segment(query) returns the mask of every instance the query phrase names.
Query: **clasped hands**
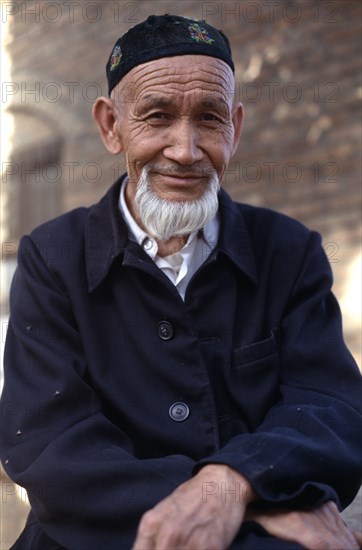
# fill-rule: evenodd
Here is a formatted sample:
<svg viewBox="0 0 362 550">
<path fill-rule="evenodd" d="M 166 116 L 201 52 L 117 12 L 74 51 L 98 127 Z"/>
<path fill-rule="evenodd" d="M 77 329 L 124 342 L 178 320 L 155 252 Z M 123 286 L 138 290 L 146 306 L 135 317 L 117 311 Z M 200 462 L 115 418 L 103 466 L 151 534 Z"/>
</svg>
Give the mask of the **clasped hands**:
<svg viewBox="0 0 362 550">
<path fill-rule="evenodd" d="M 211 464 L 202 468 L 197 475 L 181 485 L 152 509 L 146 512 L 141 519 L 136 538 L 132 550 L 226 550 L 232 542 L 244 521 L 255 521 L 273 536 L 278 538 L 296 542 L 307 549 L 314 550 L 358 550 L 362 543 L 361 534 L 351 532 L 343 522 L 334 503 L 329 501 L 313 511 L 280 511 L 260 512 L 247 510 L 247 506 L 258 498 L 246 479 L 233 469 L 223 464 Z"/>
</svg>

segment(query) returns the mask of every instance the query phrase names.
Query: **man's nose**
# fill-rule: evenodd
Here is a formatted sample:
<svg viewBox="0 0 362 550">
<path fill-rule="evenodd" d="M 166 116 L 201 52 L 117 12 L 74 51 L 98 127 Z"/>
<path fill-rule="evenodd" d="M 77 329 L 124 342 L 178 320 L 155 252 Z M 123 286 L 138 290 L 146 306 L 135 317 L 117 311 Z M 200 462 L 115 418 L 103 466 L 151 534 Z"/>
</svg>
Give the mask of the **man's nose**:
<svg viewBox="0 0 362 550">
<path fill-rule="evenodd" d="M 203 159 L 203 152 L 200 147 L 197 129 L 191 124 L 186 121 L 182 121 L 174 127 L 170 139 L 169 144 L 164 148 L 163 153 L 165 158 L 179 163 L 180 164 L 192 164 Z"/>
</svg>

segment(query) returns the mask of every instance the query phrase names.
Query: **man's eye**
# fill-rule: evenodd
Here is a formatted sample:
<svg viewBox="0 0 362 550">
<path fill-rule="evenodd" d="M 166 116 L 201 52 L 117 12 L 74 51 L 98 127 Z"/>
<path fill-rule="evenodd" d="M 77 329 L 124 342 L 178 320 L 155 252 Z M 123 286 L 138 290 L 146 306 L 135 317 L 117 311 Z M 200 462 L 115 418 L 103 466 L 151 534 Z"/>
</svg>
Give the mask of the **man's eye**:
<svg viewBox="0 0 362 550">
<path fill-rule="evenodd" d="M 211 113 L 205 113 L 200 117 L 205 121 L 214 121 L 219 122 L 222 120 L 219 117 Z"/>
<path fill-rule="evenodd" d="M 155 113 L 151 113 L 148 118 L 151 119 L 165 120 L 169 118 L 168 117 L 166 113 L 160 112 L 153 112 Z"/>
</svg>

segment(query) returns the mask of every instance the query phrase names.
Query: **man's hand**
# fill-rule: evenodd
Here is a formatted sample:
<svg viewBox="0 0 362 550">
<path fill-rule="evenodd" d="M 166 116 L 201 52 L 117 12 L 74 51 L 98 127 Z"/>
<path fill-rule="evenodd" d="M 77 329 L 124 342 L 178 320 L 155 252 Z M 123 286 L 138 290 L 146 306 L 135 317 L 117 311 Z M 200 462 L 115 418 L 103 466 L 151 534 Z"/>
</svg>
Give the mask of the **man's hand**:
<svg viewBox="0 0 362 550">
<path fill-rule="evenodd" d="M 181 485 L 170 495 L 149 511 L 145 513 L 141 520 L 133 550 L 164 550 L 168 549 L 197 550 L 226 550 L 237 533 L 243 520 L 247 504 L 256 498 L 255 494 L 247 480 L 237 472 L 225 465 L 212 464 L 203 467 L 197 475 Z"/>
<path fill-rule="evenodd" d="M 361 534 L 356 533 L 355 535 L 350 531 L 343 521 L 334 502 L 328 502 L 313 510 L 309 511 L 282 511 L 272 510 L 264 512 L 248 510 L 245 519 L 246 521 L 251 520 L 260 524 L 267 532 L 276 537 L 282 539 L 297 542 L 305 548 L 311 550 L 359 550 L 362 540 Z"/>
</svg>

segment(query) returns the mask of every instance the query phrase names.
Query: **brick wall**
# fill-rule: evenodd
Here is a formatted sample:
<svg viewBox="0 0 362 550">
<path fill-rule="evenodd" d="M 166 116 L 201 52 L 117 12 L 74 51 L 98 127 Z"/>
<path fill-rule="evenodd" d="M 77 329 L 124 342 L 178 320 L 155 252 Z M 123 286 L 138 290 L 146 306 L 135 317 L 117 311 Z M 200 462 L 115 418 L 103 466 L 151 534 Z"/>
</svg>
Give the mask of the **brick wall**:
<svg viewBox="0 0 362 550">
<path fill-rule="evenodd" d="M 322 233 L 325 248 L 335 275 L 335 289 L 344 310 L 346 338 L 357 359 L 360 351 L 358 296 L 359 265 L 361 216 L 360 211 L 360 151 L 361 145 L 359 101 L 361 97 L 360 66 L 361 6 L 358 0 L 288 2 L 272 0 L 261 0 L 232 2 L 156 1 L 120 2 L 103 0 L 74 2 L 29 0 L 25 2 L 1 2 L 1 19 L 8 22 L 13 38 L 8 48 L 12 70 L 2 89 L 2 102 L 15 116 L 11 161 L 1 185 L 5 198 L 15 177 L 21 180 L 19 192 L 27 185 L 35 185 L 33 176 L 28 176 L 29 162 L 22 166 L 32 150 L 61 144 L 59 170 L 42 173 L 50 191 L 61 192 L 57 207 L 59 212 L 81 205 L 91 204 L 99 198 L 123 169 L 123 161 L 106 153 L 91 117 L 91 108 L 95 97 L 106 90 L 104 66 L 111 49 L 118 36 L 151 13 L 177 13 L 205 19 L 210 23 L 225 30 L 231 41 L 236 65 L 236 96 L 244 102 L 246 117 L 241 144 L 223 183 L 235 199 L 277 209 L 294 217 Z M 42 212 L 46 218 L 48 210 L 46 202 Z M 7 211 L 10 218 L 12 210 L 9 202 Z M 9 238 L 18 239 L 16 232 Z"/>
</svg>

